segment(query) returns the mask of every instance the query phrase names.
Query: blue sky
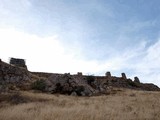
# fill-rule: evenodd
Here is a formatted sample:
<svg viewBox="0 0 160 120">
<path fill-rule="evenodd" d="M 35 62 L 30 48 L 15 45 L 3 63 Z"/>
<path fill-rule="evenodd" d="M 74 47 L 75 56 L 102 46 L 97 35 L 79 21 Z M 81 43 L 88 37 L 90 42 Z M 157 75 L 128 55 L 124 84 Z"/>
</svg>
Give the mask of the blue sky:
<svg viewBox="0 0 160 120">
<path fill-rule="evenodd" d="M 160 86 L 160 41 L 159 37 L 160 25 L 160 14 L 159 0 L 75 0 L 8 0 L 0 0 L 0 44 L 1 42 L 0 55 L 1 59 L 7 62 L 9 57 L 18 57 L 26 59 L 29 70 L 34 71 L 59 72 L 61 73 L 68 72 L 74 73 L 81 71 L 86 74 L 102 75 L 107 71 L 111 71 L 113 75 L 119 76 L 123 72 L 133 79 L 134 76 L 138 76 L 142 82 L 151 82 Z"/>
</svg>

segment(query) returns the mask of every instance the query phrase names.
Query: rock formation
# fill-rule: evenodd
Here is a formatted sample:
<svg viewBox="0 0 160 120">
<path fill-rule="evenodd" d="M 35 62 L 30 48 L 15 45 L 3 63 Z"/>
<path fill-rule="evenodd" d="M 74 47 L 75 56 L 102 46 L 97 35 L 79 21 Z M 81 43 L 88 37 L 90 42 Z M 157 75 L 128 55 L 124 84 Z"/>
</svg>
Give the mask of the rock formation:
<svg viewBox="0 0 160 120">
<path fill-rule="evenodd" d="M 0 88 L 5 87 L 5 89 L 8 89 L 9 86 L 18 86 L 24 88 L 24 84 L 30 80 L 31 80 L 30 73 L 24 68 L 19 67 L 10 65 L 6 63 L 2 62 L 0 62 L 0 86 L 1 86 Z"/>
</svg>

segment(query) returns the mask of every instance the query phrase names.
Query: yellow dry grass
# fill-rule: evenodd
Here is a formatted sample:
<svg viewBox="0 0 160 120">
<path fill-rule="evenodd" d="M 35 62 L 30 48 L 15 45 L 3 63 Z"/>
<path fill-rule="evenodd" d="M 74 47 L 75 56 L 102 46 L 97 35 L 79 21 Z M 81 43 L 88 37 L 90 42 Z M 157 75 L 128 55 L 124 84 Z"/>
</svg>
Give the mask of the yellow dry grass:
<svg viewBox="0 0 160 120">
<path fill-rule="evenodd" d="M 106 95 L 102 96 L 86 97 L 78 97 L 59 95 L 54 95 L 41 93 L 25 92 L 21 92 L 21 96 L 28 98 L 30 98 L 30 102 L 26 103 L 17 104 L 17 105 L 6 103 L 5 102 L 1 103 L 0 104 L 5 104 L 7 105 L 1 107 L 0 110 L 0 120 L 159 120 L 160 118 L 160 92 L 152 92 L 140 91 L 121 89 L 123 90 L 119 91 L 115 94 Z"/>
</svg>

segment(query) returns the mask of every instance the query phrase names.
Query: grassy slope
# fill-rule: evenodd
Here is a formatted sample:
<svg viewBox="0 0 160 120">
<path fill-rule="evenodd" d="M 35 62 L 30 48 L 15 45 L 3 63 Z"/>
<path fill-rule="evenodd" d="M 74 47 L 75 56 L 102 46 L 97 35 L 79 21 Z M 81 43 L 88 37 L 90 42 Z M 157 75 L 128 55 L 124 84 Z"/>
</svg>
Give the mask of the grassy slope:
<svg viewBox="0 0 160 120">
<path fill-rule="evenodd" d="M 58 95 L 53 95 L 40 93 L 26 92 L 21 92 L 18 96 L 25 99 L 24 103 L 17 104 L 13 104 L 14 102 L 8 98 L 3 96 L 7 96 L 5 95 L 1 95 L 0 110 L 0 120 L 145 120 L 155 120 L 160 118 L 160 92 L 150 92 L 142 91 L 128 90 L 122 89 L 124 90 L 119 91 L 115 94 L 111 94 L 106 96 L 82 97 L 78 97 Z M 11 96 L 15 99 L 16 99 L 17 96 Z M 10 101 L 7 100 L 9 99 Z"/>
</svg>

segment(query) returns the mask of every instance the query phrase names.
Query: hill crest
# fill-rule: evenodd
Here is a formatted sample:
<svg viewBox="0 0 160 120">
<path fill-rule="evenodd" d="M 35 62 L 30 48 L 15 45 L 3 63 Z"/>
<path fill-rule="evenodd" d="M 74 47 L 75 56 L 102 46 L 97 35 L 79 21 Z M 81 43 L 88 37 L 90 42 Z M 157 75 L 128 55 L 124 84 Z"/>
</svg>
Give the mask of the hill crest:
<svg viewBox="0 0 160 120">
<path fill-rule="evenodd" d="M 134 81 L 129 78 L 125 77 L 127 76 L 123 72 L 121 77 L 112 76 L 110 72 L 106 72 L 105 76 L 98 76 L 84 75 L 80 72 L 74 75 L 72 75 L 69 73 L 60 74 L 56 73 L 54 73 L 32 72 L 28 71 L 26 65 L 21 66 L 16 64 L 8 64 L 0 60 L 0 91 L 12 90 L 17 89 L 28 90 L 32 89 L 36 89 L 38 88 L 32 85 L 41 85 L 41 83 L 44 87 L 38 89 L 44 92 L 57 93 L 59 93 L 71 95 L 88 96 L 100 94 L 107 94 L 112 88 L 113 87 L 125 88 L 141 90 L 154 91 L 159 91 L 160 89 L 159 87 L 153 84 L 141 83 L 138 78 L 139 77 L 135 77 Z"/>
</svg>

